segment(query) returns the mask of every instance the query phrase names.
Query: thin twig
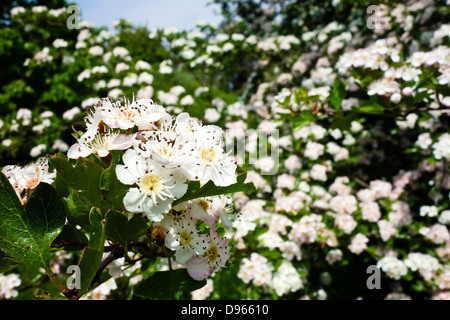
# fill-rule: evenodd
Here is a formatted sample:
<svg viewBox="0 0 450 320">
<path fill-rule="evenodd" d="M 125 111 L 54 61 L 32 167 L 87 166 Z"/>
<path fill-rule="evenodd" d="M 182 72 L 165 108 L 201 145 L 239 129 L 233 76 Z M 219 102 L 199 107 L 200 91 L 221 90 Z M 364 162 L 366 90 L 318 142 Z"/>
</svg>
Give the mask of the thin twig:
<svg viewBox="0 0 450 320">
<path fill-rule="evenodd" d="M 109 254 L 101 263 L 98 270 L 89 287 L 89 290 L 96 283 L 100 283 L 100 278 L 101 274 L 103 271 L 111 262 L 124 256 L 125 251 L 123 247 L 118 245 L 116 246 L 114 246 L 114 247 Z"/>
</svg>

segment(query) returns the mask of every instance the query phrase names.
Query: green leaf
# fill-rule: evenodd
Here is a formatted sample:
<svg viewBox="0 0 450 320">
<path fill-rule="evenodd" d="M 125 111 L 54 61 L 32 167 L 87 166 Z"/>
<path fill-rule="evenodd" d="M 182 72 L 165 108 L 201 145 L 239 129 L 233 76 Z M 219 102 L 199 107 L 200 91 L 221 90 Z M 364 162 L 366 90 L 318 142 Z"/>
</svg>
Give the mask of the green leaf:
<svg viewBox="0 0 450 320">
<path fill-rule="evenodd" d="M 345 85 L 345 84 L 341 82 L 336 79 L 334 82 L 332 89 L 328 98 L 328 99 L 335 109 L 335 110 L 339 110 L 344 99 L 346 94 Z"/>
<path fill-rule="evenodd" d="M 121 151 L 115 150 L 111 150 L 112 161 L 115 163 L 120 163 L 122 156 Z"/>
<path fill-rule="evenodd" d="M 370 101 L 363 103 L 356 109 L 354 110 L 360 113 L 373 114 L 382 114 L 384 113 L 384 109 L 383 106 L 379 105 L 380 104 L 373 102 Z"/>
<path fill-rule="evenodd" d="M 129 242 L 137 240 L 141 237 L 146 234 L 147 230 L 147 224 L 143 217 L 139 215 L 133 215 L 129 221 L 125 214 L 115 211 L 108 211 L 105 217 L 106 223 L 105 228 L 106 236 L 113 241 L 125 247 L 126 247 Z"/>
<path fill-rule="evenodd" d="M 69 249 L 79 250 L 81 245 L 87 245 L 88 241 L 88 239 L 84 233 L 72 225 L 68 224 L 66 224 L 57 239 L 59 243 L 63 246 L 65 250 L 71 250 Z M 71 245 L 71 244 L 75 244 L 76 245 Z"/>
<path fill-rule="evenodd" d="M 353 112 L 352 112 L 341 118 L 340 117 L 332 118 L 331 117 L 329 118 L 333 121 L 332 122 L 330 126 L 331 129 L 335 129 L 337 128 L 343 131 L 345 130 L 349 131 L 351 127 L 351 123 L 357 116 L 357 114 Z"/>
<path fill-rule="evenodd" d="M 123 198 L 125 197 L 126 193 L 129 188 L 129 186 L 122 184 L 117 178 L 115 170 L 116 170 L 116 163 L 111 163 L 110 167 L 104 170 L 101 175 L 99 185 L 100 189 L 104 191 L 105 196 L 112 204 L 111 210 L 121 211 L 123 207 Z"/>
<path fill-rule="evenodd" d="M 90 233 L 88 246 L 84 248 L 78 266 L 80 270 L 81 287 L 79 290 L 80 296 L 86 293 L 89 289 L 93 279 L 94 279 L 101 263 L 104 249 L 105 233 L 105 227 L 102 216 L 98 208 L 92 208 L 89 215 L 90 223 Z"/>
<path fill-rule="evenodd" d="M 67 218 L 73 224 L 77 224 L 88 230 L 90 225 L 89 218 L 89 213 L 92 207 L 96 207 L 105 212 L 111 207 L 111 203 L 105 199 L 104 195 L 99 186 L 100 178 L 103 172 L 103 168 L 92 160 L 85 158 L 79 158 L 73 166 L 68 159 L 60 155 L 48 158 L 50 162 L 57 172 L 57 176 L 54 183 L 57 191 L 61 197 L 65 197 L 65 201 L 67 206 L 68 211 Z"/>
<path fill-rule="evenodd" d="M 89 219 L 89 213 L 92 208 L 96 205 L 90 201 L 83 196 L 80 192 L 72 189 L 68 197 L 63 199 L 65 201 L 68 211 L 68 219 L 70 223 L 76 225 L 80 225 L 84 230 L 89 230 L 90 226 Z"/>
<path fill-rule="evenodd" d="M 206 280 L 199 281 L 192 279 L 185 269 L 177 269 L 177 270 L 157 272 L 139 283 L 134 290 L 134 294 L 140 297 L 153 300 L 161 299 L 162 300 L 174 299 L 179 293 L 188 293 L 198 289 L 206 285 Z"/>
<path fill-rule="evenodd" d="M 40 288 L 38 288 L 33 291 L 33 297 L 40 300 L 62 300 L 61 296 L 56 297 L 50 292 Z"/>
<path fill-rule="evenodd" d="M 31 195 L 24 209 L 20 202 L 8 180 L 2 173 L 0 175 L 0 249 L 6 254 L 15 260 L 24 263 L 38 265 L 44 268 L 48 272 L 52 272 L 49 264 L 50 256 L 50 247 L 53 241 L 62 230 L 65 222 L 65 210 L 64 205 L 57 195 L 55 190 L 49 185 L 45 183 L 40 183 Z"/>
<path fill-rule="evenodd" d="M 242 172 L 237 178 L 237 182 L 229 186 L 223 187 L 219 187 L 214 184 L 211 180 L 201 187 L 199 181 L 194 181 L 189 184 L 186 194 L 181 198 L 173 202 L 173 206 L 186 201 L 199 198 L 225 194 L 229 194 L 239 192 L 247 192 L 255 190 L 255 187 L 253 183 L 245 183 L 246 178 L 247 174 Z"/>
<path fill-rule="evenodd" d="M 0 274 L 3 273 L 10 271 L 22 264 L 22 263 L 15 260 L 9 257 L 5 256 L 4 256 L 2 252 L 0 252 Z"/>
<path fill-rule="evenodd" d="M 293 131 L 295 132 L 306 126 L 312 122 L 314 122 L 317 118 L 312 112 L 306 111 L 302 111 L 299 117 L 295 118 L 293 122 Z"/>
</svg>

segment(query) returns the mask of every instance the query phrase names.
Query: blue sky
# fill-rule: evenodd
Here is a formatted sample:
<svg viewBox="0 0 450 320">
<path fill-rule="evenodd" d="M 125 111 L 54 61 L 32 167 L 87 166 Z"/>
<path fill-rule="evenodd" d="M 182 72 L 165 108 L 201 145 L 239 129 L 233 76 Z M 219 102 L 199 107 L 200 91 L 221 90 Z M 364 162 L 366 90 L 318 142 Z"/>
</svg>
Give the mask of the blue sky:
<svg viewBox="0 0 450 320">
<path fill-rule="evenodd" d="M 97 27 L 104 26 L 111 27 L 111 22 L 122 18 L 129 20 L 133 25 L 140 26 L 146 26 L 149 28 L 156 28 L 175 27 L 181 30 L 189 30 L 195 27 L 196 22 L 200 20 L 205 20 L 208 22 L 217 24 L 220 22 L 219 7 L 215 5 L 206 6 L 211 0 L 76 0 L 81 10 L 81 19 L 93 22 Z"/>
</svg>

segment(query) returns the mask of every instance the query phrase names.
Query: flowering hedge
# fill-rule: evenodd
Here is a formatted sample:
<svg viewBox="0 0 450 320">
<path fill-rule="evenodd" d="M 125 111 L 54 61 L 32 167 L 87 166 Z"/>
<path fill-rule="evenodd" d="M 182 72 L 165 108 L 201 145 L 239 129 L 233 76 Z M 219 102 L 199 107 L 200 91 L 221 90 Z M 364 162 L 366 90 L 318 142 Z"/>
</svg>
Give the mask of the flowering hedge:
<svg viewBox="0 0 450 320">
<path fill-rule="evenodd" d="M 450 105 L 450 31 L 447 1 L 417 1 L 377 4 L 348 1 L 326 1 L 319 6 L 312 1 L 218 1 L 225 21 L 219 27 L 200 21 L 193 30 L 137 28 L 125 20 L 115 22 L 116 33 L 81 21 L 81 29 L 67 29 L 65 8 L 17 7 L 10 10 L 11 25 L 1 27 L 5 45 L 0 54 L 7 57 L 7 46 L 23 48 L 26 55 L 9 67 L 12 78 L 3 78 L 0 98 L 4 103 L 0 131 L 3 172 L 1 194 L 21 216 L 39 211 L 37 204 L 43 196 L 53 200 L 47 213 L 55 220 L 37 248 L 14 249 L 2 242 L 0 297 L 47 297 L 39 288 L 73 297 L 112 299 L 149 298 L 238 299 L 450 299 L 449 167 L 450 153 L 449 115 Z M 75 264 L 81 268 L 81 290 L 75 293 L 46 282 L 46 273 L 58 284 L 68 277 L 67 266 Z M 149 290 L 159 283 L 170 283 L 173 290 Z M 24 220 L 25 225 L 40 230 L 38 221 Z M 46 32 L 47 25 L 56 26 L 57 32 Z M 9 228 L 1 233 L 17 237 Z M 7 220 L 11 212 L 1 211 Z"/>
</svg>

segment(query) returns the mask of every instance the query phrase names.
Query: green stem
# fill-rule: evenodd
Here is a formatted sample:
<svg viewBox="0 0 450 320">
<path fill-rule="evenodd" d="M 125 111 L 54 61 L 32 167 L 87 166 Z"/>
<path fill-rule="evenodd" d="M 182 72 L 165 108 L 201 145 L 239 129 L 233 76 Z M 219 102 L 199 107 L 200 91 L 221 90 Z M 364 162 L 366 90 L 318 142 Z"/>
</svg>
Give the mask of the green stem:
<svg viewBox="0 0 450 320">
<path fill-rule="evenodd" d="M 165 246 L 160 247 L 162 248 L 162 250 L 168 259 L 169 269 L 170 271 L 174 270 L 172 268 L 171 260 L 171 257 Z"/>
</svg>

